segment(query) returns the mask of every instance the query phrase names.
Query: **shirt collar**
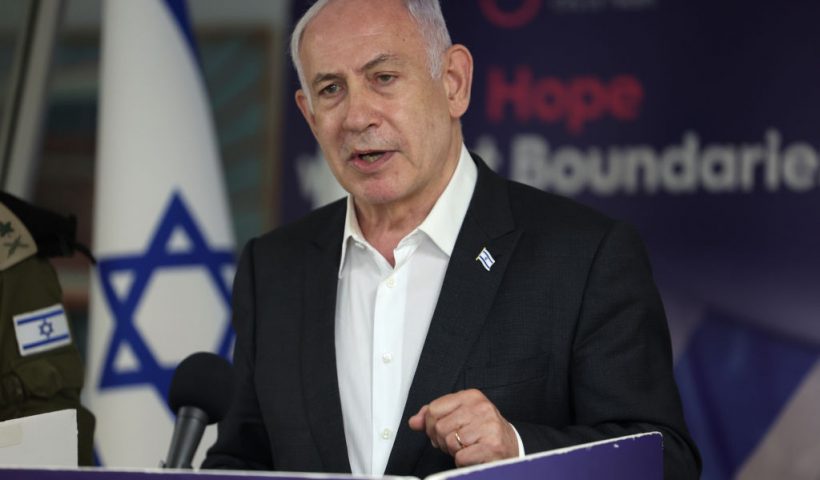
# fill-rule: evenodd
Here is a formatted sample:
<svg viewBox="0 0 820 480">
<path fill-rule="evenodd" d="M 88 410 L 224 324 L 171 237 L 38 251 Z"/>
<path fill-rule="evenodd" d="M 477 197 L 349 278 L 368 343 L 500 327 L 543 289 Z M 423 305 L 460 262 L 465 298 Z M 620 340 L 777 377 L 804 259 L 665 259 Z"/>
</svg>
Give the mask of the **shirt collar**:
<svg viewBox="0 0 820 480">
<path fill-rule="evenodd" d="M 423 222 L 407 236 L 413 235 L 417 230 L 425 233 L 436 245 L 444 253 L 451 256 L 459 232 L 473 194 L 477 178 L 477 168 L 465 146 L 462 144 L 459 160 L 453 175 L 448 184 Z M 347 207 L 342 244 L 342 249 L 338 275 L 342 276 L 348 246 L 351 240 L 367 244 L 361 230 L 357 219 L 352 196 L 347 195 Z"/>
</svg>

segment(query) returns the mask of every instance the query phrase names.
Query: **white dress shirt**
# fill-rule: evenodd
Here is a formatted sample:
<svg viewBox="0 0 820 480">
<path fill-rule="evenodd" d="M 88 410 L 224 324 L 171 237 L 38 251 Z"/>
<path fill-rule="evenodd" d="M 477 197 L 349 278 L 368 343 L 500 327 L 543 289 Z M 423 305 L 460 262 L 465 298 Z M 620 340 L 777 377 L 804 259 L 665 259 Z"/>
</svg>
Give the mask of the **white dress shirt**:
<svg viewBox="0 0 820 480">
<path fill-rule="evenodd" d="M 339 272 L 335 320 L 337 369 L 346 440 L 352 473 L 382 475 L 391 451 L 407 397 L 452 251 L 476 183 L 477 168 L 463 145 L 459 161 L 449 183 L 424 221 L 401 241 L 394 251 L 395 267 L 391 267 L 387 260 L 366 241 L 359 227 L 352 198 L 348 197 L 347 211 Z"/>
<path fill-rule="evenodd" d="M 338 378 L 348 456 L 353 474 L 383 475 L 394 442 L 410 387 L 451 255 L 476 184 L 477 169 L 464 145 L 452 178 L 424 221 L 400 241 L 394 251 L 395 266 L 391 267 L 387 260 L 367 242 L 360 230 L 352 198 L 348 195 L 347 210 L 339 271 L 335 317 L 335 341 Z M 519 453 L 523 452 L 519 438 Z"/>
</svg>

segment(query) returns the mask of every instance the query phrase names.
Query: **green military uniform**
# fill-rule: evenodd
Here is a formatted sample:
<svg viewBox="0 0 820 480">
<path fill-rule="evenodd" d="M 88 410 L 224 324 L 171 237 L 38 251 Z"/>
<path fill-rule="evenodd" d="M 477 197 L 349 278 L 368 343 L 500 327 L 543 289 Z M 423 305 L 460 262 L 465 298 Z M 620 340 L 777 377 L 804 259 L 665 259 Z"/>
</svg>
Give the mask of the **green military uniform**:
<svg viewBox="0 0 820 480">
<path fill-rule="evenodd" d="M 63 409 L 76 409 L 78 422 L 79 465 L 91 465 L 93 461 L 93 440 L 94 416 L 80 404 L 80 394 L 84 376 L 84 368 L 80 353 L 71 335 L 62 302 L 62 293 L 55 271 L 46 257 L 56 254 L 54 240 L 60 238 L 52 229 L 56 224 L 47 217 L 52 214 L 36 209 L 4 193 L 0 193 L 0 421 Z M 37 223 L 38 230 L 33 234 L 21 218 Z M 73 221 L 70 242 L 56 249 L 66 251 L 65 245 L 73 245 Z"/>
</svg>

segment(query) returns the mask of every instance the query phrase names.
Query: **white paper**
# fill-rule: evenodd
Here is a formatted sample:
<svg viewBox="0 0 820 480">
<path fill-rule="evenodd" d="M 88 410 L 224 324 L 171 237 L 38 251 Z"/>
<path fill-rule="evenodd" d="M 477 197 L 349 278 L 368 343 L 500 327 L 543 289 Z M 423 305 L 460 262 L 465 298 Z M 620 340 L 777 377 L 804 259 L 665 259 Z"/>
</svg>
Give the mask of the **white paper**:
<svg viewBox="0 0 820 480">
<path fill-rule="evenodd" d="M 0 422 L 0 465 L 77 467 L 78 463 L 78 436 L 76 410 L 68 409 L 53 412 Z"/>
</svg>

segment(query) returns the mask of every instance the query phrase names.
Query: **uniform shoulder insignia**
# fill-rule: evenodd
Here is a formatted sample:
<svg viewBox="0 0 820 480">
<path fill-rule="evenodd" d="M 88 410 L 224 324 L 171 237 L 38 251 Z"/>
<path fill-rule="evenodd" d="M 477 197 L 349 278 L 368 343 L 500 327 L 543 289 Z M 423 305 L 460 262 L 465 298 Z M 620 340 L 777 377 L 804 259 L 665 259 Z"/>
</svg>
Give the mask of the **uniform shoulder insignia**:
<svg viewBox="0 0 820 480">
<path fill-rule="evenodd" d="M 37 244 L 29 231 L 18 217 L 8 208 L 2 203 L 0 203 L 0 271 L 3 271 L 32 256 L 37 253 Z"/>
<path fill-rule="evenodd" d="M 20 356 L 25 356 L 57 348 L 72 343 L 71 335 L 65 310 L 61 304 L 56 304 L 49 307 L 16 315 L 13 318 Z"/>
</svg>

